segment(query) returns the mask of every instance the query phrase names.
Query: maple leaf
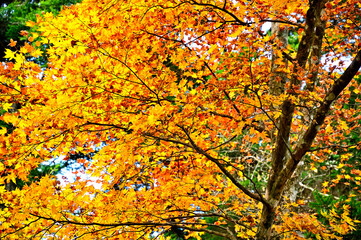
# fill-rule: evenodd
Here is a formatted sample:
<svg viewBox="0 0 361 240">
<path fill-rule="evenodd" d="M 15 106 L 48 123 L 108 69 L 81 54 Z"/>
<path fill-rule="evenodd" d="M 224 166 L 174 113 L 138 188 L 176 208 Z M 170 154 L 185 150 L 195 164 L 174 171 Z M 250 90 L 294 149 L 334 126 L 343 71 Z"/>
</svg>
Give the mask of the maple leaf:
<svg viewBox="0 0 361 240">
<path fill-rule="evenodd" d="M 16 59 L 15 58 L 15 52 L 11 51 L 10 49 L 6 49 L 5 51 L 5 55 L 4 58 L 6 58 L 10 60 Z"/>
<path fill-rule="evenodd" d="M 9 46 L 14 47 L 16 46 L 17 41 L 13 41 L 13 39 L 10 39 L 10 43 Z"/>
</svg>

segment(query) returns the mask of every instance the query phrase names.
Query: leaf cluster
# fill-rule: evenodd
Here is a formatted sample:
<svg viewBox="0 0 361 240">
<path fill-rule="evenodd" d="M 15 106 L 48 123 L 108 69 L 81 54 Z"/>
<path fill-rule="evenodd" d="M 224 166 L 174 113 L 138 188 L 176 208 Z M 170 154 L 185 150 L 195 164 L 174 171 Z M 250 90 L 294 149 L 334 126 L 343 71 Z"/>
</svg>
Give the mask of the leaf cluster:
<svg viewBox="0 0 361 240">
<path fill-rule="evenodd" d="M 36 28 L 31 28 L 26 26 L 26 22 L 31 21 L 36 21 L 37 16 L 41 15 L 45 12 L 51 12 L 56 15 L 62 9 L 64 5 L 69 5 L 78 3 L 81 0 L 39 0 L 31 1 L 29 0 L 23 1 L 16 0 L 6 4 L 2 4 L 0 8 L 0 47 L 1 59 L 3 59 L 3 54 L 5 49 L 8 48 L 8 44 L 10 43 L 10 39 L 17 41 L 19 45 L 23 45 L 27 39 L 25 36 L 21 36 L 19 32 L 26 31 L 30 32 L 36 31 Z"/>
<path fill-rule="evenodd" d="M 332 196 L 327 196 L 323 195 L 316 191 L 313 194 L 315 200 L 308 205 L 317 212 L 317 216 L 318 220 L 330 228 L 332 228 L 330 224 L 330 218 L 326 216 L 332 211 L 334 211 L 334 216 L 339 216 L 339 219 L 336 219 L 337 222 L 343 220 L 341 216 L 345 211 L 345 207 L 349 212 L 349 217 L 354 223 L 353 230 L 344 235 L 343 234 L 343 239 L 353 240 L 360 239 L 361 235 L 361 203 L 358 197 L 354 197 L 342 196 L 338 199 L 336 199 Z"/>
</svg>

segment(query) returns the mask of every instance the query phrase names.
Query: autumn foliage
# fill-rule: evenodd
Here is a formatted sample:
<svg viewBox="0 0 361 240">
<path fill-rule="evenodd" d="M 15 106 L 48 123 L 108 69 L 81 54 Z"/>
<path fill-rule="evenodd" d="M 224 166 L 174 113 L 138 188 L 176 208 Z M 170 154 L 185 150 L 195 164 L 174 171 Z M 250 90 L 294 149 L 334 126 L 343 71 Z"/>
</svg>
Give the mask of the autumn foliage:
<svg viewBox="0 0 361 240">
<path fill-rule="evenodd" d="M 360 149 L 360 141 L 347 141 L 360 127 L 359 106 L 361 53 L 361 6 L 358 0 L 333 1 L 317 0 L 278 1 L 138 0 L 103 1 L 85 0 L 80 4 L 65 8 L 57 17 L 47 13 L 27 25 L 36 29 L 36 33 L 27 36 L 29 41 L 15 51 L 6 50 L 8 63 L 1 65 L 1 102 L 4 113 L 0 119 L 13 127 L 1 129 L 0 148 L 1 153 L 0 166 L 0 238 L 9 239 L 152 239 L 164 239 L 171 230 L 178 229 L 188 238 L 201 239 L 203 234 L 216 235 L 225 239 L 268 239 L 275 237 L 286 239 L 335 239 L 354 231 L 360 222 L 351 216 L 349 201 L 359 199 L 361 174 L 358 161 L 350 162 L 352 151 Z M 8 184 L 20 180 L 27 181 L 30 171 L 43 162 L 75 153 L 93 154 L 91 159 L 79 159 L 83 172 L 74 172 L 75 181 L 61 182 L 54 176 L 48 176 L 10 191 Z M 325 196 L 346 197 L 345 201 L 315 215 L 309 208 L 305 210 L 310 197 L 302 194 L 298 183 L 303 176 L 315 177 L 317 171 L 326 174 L 336 169 L 341 172 L 305 187 L 320 191 Z M 352 186 L 340 194 L 333 190 L 342 182 Z M 48 60 L 45 68 L 33 60 L 40 57 Z M 337 161 L 329 158 L 338 154 Z"/>
</svg>

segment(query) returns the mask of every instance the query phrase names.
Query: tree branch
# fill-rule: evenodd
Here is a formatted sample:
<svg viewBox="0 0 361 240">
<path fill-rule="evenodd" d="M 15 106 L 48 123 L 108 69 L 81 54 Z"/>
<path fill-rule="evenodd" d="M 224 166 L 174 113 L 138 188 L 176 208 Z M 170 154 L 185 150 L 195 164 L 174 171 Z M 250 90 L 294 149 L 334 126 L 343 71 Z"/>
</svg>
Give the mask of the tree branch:
<svg viewBox="0 0 361 240">
<path fill-rule="evenodd" d="M 189 2 L 191 3 L 190 4 L 201 6 L 210 7 L 215 9 L 220 10 L 220 11 L 225 13 L 232 17 L 239 25 L 245 26 L 249 26 L 249 24 L 244 22 L 240 20 L 237 16 L 230 12 L 222 6 L 222 7 L 217 6 L 212 4 L 206 3 L 199 3 L 193 0 Z"/>
<path fill-rule="evenodd" d="M 204 156 L 217 165 L 218 168 L 226 175 L 228 179 L 230 179 L 232 183 L 236 186 L 249 197 L 255 200 L 263 203 L 266 207 L 270 207 L 270 204 L 264 198 L 261 194 L 258 195 L 253 193 L 236 180 L 232 174 L 227 170 L 225 168 L 220 162 L 221 159 L 217 159 L 213 157 L 202 149 L 197 145 L 196 144 L 190 136 L 188 132 L 183 126 L 179 125 L 177 125 L 178 127 L 182 129 L 183 132 L 187 135 L 188 139 L 193 147 L 194 150 Z"/>
<path fill-rule="evenodd" d="M 356 56 L 340 78 L 335 81 L 333 85 L 330 89 L 321 103 L 320 107 L 317 110 L 314 117 L 307 130 L 303 136 L 298 142 L 293 153 L 293 158 L 289 158 L 287 162 L 285 167 L 279 175 L 278 179 L 281 181 L 281 179 L 287 179 L 291 175 L 293 171 L 296 167 L 298 163 L 310 148 L 324 121 L 328 113 L 333 102 L 340 94 L 346 87 L 357 73 L 361 66 L 361 50 L 359 50 Z"/>
<path fill-rule="evenodd" d="M 30 215 L 38 218 L 54 222 L 60 224 L 70 224 L 82 226 L 88 226 L 111 227 L 119 227 L 123 226 L 136 227 L 140 226 L 151 227 L 173 226 L 193 231 L 201 232 L 205 232 L 216 235 L 236 240 L 234 236 L 230 234 L 227 234 L 212 230 L 204 228 L 189 227 L 189 225 L 194 226 L 210 226 L 226 230 L 228 233 L 228 229 L 218 225 L 213 224 L 193 223 L 189 223 L 165 222 L 164 223 L 158 222 L 134 222 L 112 223 L 103 223 L 91 222 L 87 223 L 83 222 L 79 222 L 68 220 L 57 220 L 51 217 L 46 217 L 31 213 Z"/>
</svg>

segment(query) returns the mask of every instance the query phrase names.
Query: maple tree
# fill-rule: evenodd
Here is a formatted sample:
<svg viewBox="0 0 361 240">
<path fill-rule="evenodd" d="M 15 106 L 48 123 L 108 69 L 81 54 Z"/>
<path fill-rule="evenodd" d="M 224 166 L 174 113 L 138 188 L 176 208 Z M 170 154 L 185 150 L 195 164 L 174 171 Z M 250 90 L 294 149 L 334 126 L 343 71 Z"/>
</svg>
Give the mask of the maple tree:
<svg viewBox="0 0 361 240">
<path fill-rule="evenodd" d="M 351 141 L 349 136 L 361 126 L 358 111 L 360 85 L 356 80 L 361 63 L 360 20 L 361 7 L 359 0 L 333 1 L 318 0 L 308 1 L 166 1 L 140 0 L 102 1 L 86 0 L 79 4 L 64 8 L 56 18 L 50 12 L 27 24 L 40 32 L 27 36 L 29 41 L 15 51 L 7 50 L 5 57 L 14 61 L 1 66 L 1 104 L 5 113 L 0 119 L 14 126 L 12 133 L 2 128 L 0 171 L 7 173 L 1 175 L 0 200 L 4 207 L 0 215 L 0 236 L 6 239 L 33 238 L 70 238 L 113 239 L 165 238 L 170 229 L 181 230 L 184 237 L 201 239 L 202 234 L 215 235 L 228 239 L 269 239 L 275 237 L 300 240 L 306 235 L 321 239 L 337 239 L 351 232 L 359 222 L 350 212 L 351 201 L 359 200 L 361 171 L 357 168 L 351 170 L 349 148 L 360 149 L 359 141 Z M 321 171 L 330 167 L 330 155 L 341 154 L 336 177 L 322 183 L 322 194 L 329 196 L 328 188 L 336 186 L 341 180 L 352 185 L 347 197 L 326 211 L 321 208 L 322 221 L 301 208 L 304 199 L 293 196 L 295 183 L 303 171 L 311 175 L 319 166 Z M 18 179 L 26 180 L 30 171 L 44 161 L 59 156 L 68 156 L 77 152 L 93 155 L 91 159 L 77 159 L 84 166 L 86 175 L 94 177 L 101 187 L 95 187 L 93 180 L 78 177 L 74 183 L 62 184 L 54 177 L 48 176 L 19 189 L 7 192 L 5 184 Z M 49 62 L 45 69 L 32 60 L 45 54 Z M 273 23 L 268 35 L 262 26 L 266 23 Z M 22 107 L 15 112 L 9 110 L 14 102 Z M 37 46 L 48 46 L 46 54 Z"/>
</svg>

